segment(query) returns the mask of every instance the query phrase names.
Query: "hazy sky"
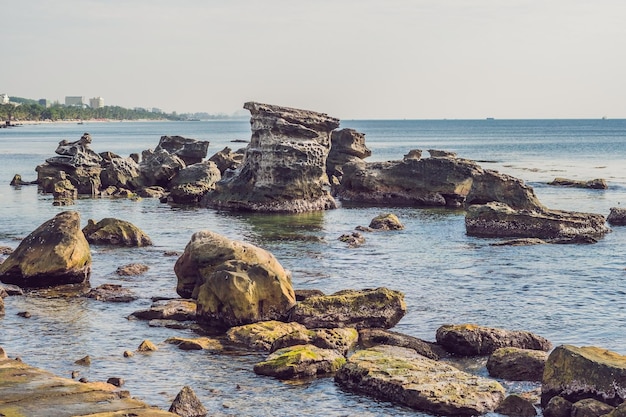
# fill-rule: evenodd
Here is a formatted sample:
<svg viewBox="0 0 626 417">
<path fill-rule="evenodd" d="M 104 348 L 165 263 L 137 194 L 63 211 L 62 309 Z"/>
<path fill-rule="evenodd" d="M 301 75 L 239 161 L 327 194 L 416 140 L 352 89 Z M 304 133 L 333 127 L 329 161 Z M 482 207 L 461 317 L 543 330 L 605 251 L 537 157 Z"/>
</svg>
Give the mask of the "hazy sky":
<svg viewBox="0 0 626 417">
<path fill-rule="evenodd" d="M 613 0 L 227 0 L 0 0 L 4 16 L 0 25 L 0 92 L 13 96 L 64 101 L 65 96 L 103 97 L 106 104 L 127 107 L 160 107 L 163 111 L 225 113 L 237 112 L 249 100 L 319 111 L 341 118 L 567 118 L 626 117 L 626 0 Z"/>
</svg>

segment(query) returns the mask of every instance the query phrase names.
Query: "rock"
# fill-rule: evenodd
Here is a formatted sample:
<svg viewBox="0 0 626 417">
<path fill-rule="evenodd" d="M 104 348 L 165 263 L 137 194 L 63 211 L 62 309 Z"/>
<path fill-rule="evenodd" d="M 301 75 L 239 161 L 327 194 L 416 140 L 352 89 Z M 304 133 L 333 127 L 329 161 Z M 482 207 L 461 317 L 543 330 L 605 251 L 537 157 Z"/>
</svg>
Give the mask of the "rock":
<svg viewBox="0 0 626 417">
<path fill-rule="evenodd" d="M 75 361 L 74 363 L 78 365 L 85 366 L 90 366 L 92 362 L 90 356 L 86 356 L 82 358 Z"/>
<path fill-rule="evenodd" d="M 8 359 L 7 354 L 5 350 L 5 349 L 0 346 L 0 360 L 3 360 Z"/>
<path fill-rule="evenodd" d="M 199 163 L 207 156 L 207 152 L 210 141 L 201 141 L 194 139 L 186 138 L 179 136 L 162 136 L 157 147 L 155 148 L 155 152 L 163 150 L 182 159 L 186 165 L 191 165 Z"/>
<path fill-rule="evenodd" d="M 73 142 L 69 142 L 66 140 L 62 140 L 55 151 L 55 153 L 60 156 L 50 158 L 46 161 L 51 164 L 66 166 L 73 168 L 82 166 L 93 167 L 99 167 L 102 160 L 102 157 L 89 148 L 92 141 L 91 135 L 88 133 L 84 133 L 79 140 Z"/>
<path fill-rule="evenodd" d="M 252 102 L 247 102 L 243 107 L 251 112 L 252 138 L 246 149 L 243 162 L 232 175 L 217 182 L 215 191 L 207 194 L 202 204 L 209 207 L 266 212 L 303 212 L 336 208 L 336 203 L 330 194 L 328 178 L 326 174 L 326 161 L 330 148 L 331 131 L 339 126 L 339 121 L 325 114 Z"/>
<path fill-rule="evenodd" d="M 286 323 L 278 321 L 265 321 L 241 326 L 233 327 L 227 331 L 226 336 L 229 341 L 236 344 L 245 346 L 252 349 L 269 351 L 276 340 L 288 334 L 298 331 L 305 332 L 307 328 L 297 323 Z"/>
<path fill-rule="evenodd" d="M 504 398 L 506 390 L 497 382 L 464 372 L 446 363 L 432 360 L 420 355 L 413 350 L 400 347 L 382 345 L 355 352 L 335 375 L 335 380 L 339 385 L 348 390 L 366 394 L 384 400 L 404 405 L 430 414 L 466 416 L 483 414 L 494 411 Z"/>
<path fill-rule="evenodd" d="M 520 238 L 518 239 L 510 239 L 505 241 L 490 243 L 490 246 L 527 246 L 543 244 L 547 244 L 548 242 L 542 239 L 536 238 Z"/>
<path fill-rule="evenodd" d="M 135 300 L 138 298 L 131 290 L 124 288 L 120 285 L 116 284 L 103 284 L 95 288 L 92 288 L 86 295 L 86 297 L 101 301 L 112 302 L 130 302 Z"/>
<path fill-rule="evenodd" d="M 618 406 L 613 410 L 610 413 L 606 414 L 606 417 L 626 417 L 626 401 Z"/>
<path fill-rule="evenodd" d="M 152 245 L 152 241 L 141 229 L 129 222 L 114 218 L 105 218 L 96 223 L 91 219 L 88 220 L 88 224 L 82 230 L 86 238 L 89 243 L 96 244 L 135 247 L 148 246 Z"/>
<path fill-rule="evenodd" d="M 431 158 L 457 158 L 457 154 L 454 152 L 447 151 L 443 150 L 439 150 L 429 149 L 428 151 L 430 155 Z"/>
<path fill-rule="evenodd" d="M 146 339 L 147 340 L 142 341 L 137 350 L 140 352 L 149 352 L 158 350 L 157 346 L 152 343 L 151 341 Z"/>
<path fill-rule="evenodd" d="M 472 324 L 462 324 L 458 325 L 444 325 L 437 329 L 436 334 L 437 343 L 439 344 L 447 351 L 454 354 L 466 356 L 489 355 L 499 348 L 506 347 L 515 347 L 523 349 L 529 349 L 546 351 L 550 350 L 552 346 L 550 342 L 546 339 L 526 331 L 515 331 L 479 326 Z"/>
<path fill-rule="evenodd" d="M 205 337 L 193 338 L 171 337 L 167 339 L 166 338 L 165 343 L 173 344 L 177 346 L 182 350 L 209 350 L 215 352 L 219 352 L 223 350 L 222 344 L 216 339 Z"/>
<path fill-rule="evenodd" d="M 193 164 L 181 169 L 171 181 L 169 185 L 170 189 L 169 200 L 177 204 L 195 204 L 199 203 L 203 196 L 215 187 L 215 183 L 222 177 L 215 163 L 208 161 L 199 163 Z"/>
<path fill-rule="evenodd" d="M 544 407 L 543 413 L 545 417 L 571 417 L 572 406 L 571 402 L 559 396 L 554 396 L 556 397 L 552 397 Z"/>
<path fill-rule="evenodd" d="M 13 178 L 10 183 L 11 186 L 19 187 L 20 186 L 37 184 L 37 181 L 24 181 L 21 176 L 20 174 L 15 174 Z"/>
<path fill-rule="evenodd" d="M 127 158 L 115 157 L 103 161 L 102 166 L 102 170 L 100 173 L 101 187 L 105 188 L 111 186 L 119 188 L 125 188 L 134 190 L 142 186 L 139 164 L 133 159 L 129 157 Z"/>
<path fill-rule="evenodd" d="M 11 296 L 20 295 L 24 295 L 24 293 L 23 289 L 16 285 L 6 284 L 7 283 L 4 284 L 0 283 L 0 289 L 1 287 L 3 291 L 5 291 L 7 295 Z"/>
<path fill-rule="evenodd" d="M 242 242 L 234 241 L 213 232 L 202 231 L 194 233 L 183 254 L 176 262 L 174 269 L 178 279 L 177 291 L 181 296 L 195 298 L 198 304 L 197 319 L 204 324 L 225 328 L 260 321 L 285 319 L 295 304 L 295 296 L 291 282 L 291 276 L 271 253 L 252 245 Z"/>
<path fill-rule="evenodd" d="M 126 351 L 123 352 L 123 356 L 127 358 L 135 356 L 133 355 L 135 354 L 131 351 L 126 350 Z"/>
<path fill-rule="evenodd" d="M 127 265 L 121 266 L 116 269 L 116 274 L 120 276 L 134 276 L 143 274 L 149 270 L 149 266 L 144 264 L 136 263 L 132 263 Z"/>
<path fill-rule="evenodd" d="M 542 379 L 544 367 L 548 356 L 547 352 L 539 350 L 523 349 L 512 347 L 496 349 L 490 356 L 486 365 L 490 376 L 513 381 L 536 381 L 540 382 Z"/>
<path fill-rule="evenodd" d="M 597 347 L 577 347 L 569 345 L 562 345 L 557 347 L 551 352 L 545 365 L 542 383 L 542 395 L 541 399 L 542 405 L 547 404 L 553 396 L 560 396 L 573 403 L 586 398 L 597 398 L 612 406 L 616 406 L 624 402 L 626 395 L 626 357 L 611 351 Z"/>
<path fill-rule="evenodd" d="M 78 196 L 78 192 L 76 188 L 68 178 L 67 174 L 63 171 L 59 171 L 56 176 L 52 191 L 53 196 L 54 200 L 53 204 L 57 206 L 73 205 L 75 200 Z"/>
<path fill-rule="evenodd" d="M 27 318 L 27 319 L 32 317 L 31 313 L 27 311 L 22 311 L 17 313 L 17 315 L 20 317 Z"/>
<path fill-rule="evenodd" d="M 532 187 L 526 185 L 523 180 L 493 170 L 485 169 L 478 172 L 473 178 L 472 185 L 466 197 L 465 206 L 485 204 L 491 202 L 498 202 L 503 203 L 514 209 L 518 210 L 541 211 L 545 209 L 536 196 Z"/>
<path fill-rule="evenodd" d="M 236 170 L 241 164 L 243 160 L 244 156 L 244 152 L 242 151 L 233 152 L 230 147 L 225 147 L 224 149 L 216 153 L 209 158 L 209 161 L 214 162 L 219 170 L 221 175 L 224 176 L 227 170 Z"/>
<path fill-rule="evenodd" d="M 360 233 L 355 231 L 355 232 L 350 233 L 341 235 L 338 239 L 342 242 L 347 243 L 349 248 L 355 248 L 360 246 L 364 244 L 366 240 L 364 236 Z"/>
<path fill-rule="evenodd" d="M 359 340 L 359 334 L 356 329 L 350 328 L 337 328 L 335 329 L 299 329 L 293 332 L 279 338 L 271 345 L 270 353 L 287 347 L 299 345 L 312 345 L 322 349 L 329 349 L 334 350 L 345 356 L 349 351 L 355 347 Z"/>
<path fill-rule="evenodd" d="M 423 356 L 438 361 L 444 352 L 438 345 L 424 341 L 414 337 L 383 329 L 361 329 L 359 332 L 359 339 L 362 346 L 367 348 L 379 345 L 386 345 L 402 347 L 411 349 Z"/>
<path fill-rule="evenodd" d="M 144 198 L 161 198 L 167 195 L 169 193 L 163 187 L 159 186 L 151 186 L 147 187 L 143 187 L 137 190 L 137 195 Z"/>
<path fill-rule="evenodd" d="M 196 304 L 194 300 L 182 299 L 175 299 L 173 300 L 160 300 L 153 303 L 149 309 L 137 311 L 132 313 L 131 316 L 143 320 L 152 320 L 154 319 L 165 320 L 186 321 L 195 320 L 196 316 Z"/>
<path fill-rule="evenodd" d="M 626 209 L 615 207 L 610 208 L 610 213 L 607 218 L 608 223 L 614 226 L 622 226 L 626 225 Z"/>
<path fill-rule="evenodd" d="M 0 299 L 0 316 L 4 316 L 5 314 L 5 309 L 4 300 L 1 296 Z"/>
<path fill-rule="evenodd" d="M 365 134 L 358 132 L 353 129 L 334 130 L 331 134 L 331 146 L 326 163 L 326 172 L 329 178 L 333 177 L 341 178 L 343 174 L 342 167 L 346 163 L 357 160 L 361 160 L 371 156 L 371 151 L 365 144 Z"/>
<path fill-rule="evenodd" d="M 372 219 L 369 225 L 370 228 L 376 230 L 404 230 L 404 225 L 400 221 L 396 215 L 391 213 L 385 213 L 380 215 L 379 215 Z"/>
<path fill-rule="evenodd" d="M 546 209 L 539 211 L 516 210 L 502 203 L 491 202 L 483 205 L 473 205 L 468 208 L 465 219 L 466 231 L 468 235 L 482 237 L 496 237 L 507 238 L 512 237 L 549 239 L 572 238 L 578 236 L 586 236 L 599 237 L 605 235 L 609 230 L 605 225 L 605 217 L 599 214 L 572 212 Z"/>
<path fill-rule="evenodd" d="M 48 287 L 66 284 L 83 283 L 88 282 L 91 270 L 91 256 L 89 244 L 80 230 L 80 217 L 78 213 L 73 211 L 66 211 L 56 215 L 53 219 L 47 221 L 26 237 L 0 266 L 0 281 L 26 288 Z"/>
<path fill-rule="evenodd" d="M 113 385 L 117 387 L 121 387 L 125 382 L 123 378 L 117 377 L 111 377 L 107 379 L 107 383 Z"/>
<path fill-rule="evenodd" d="M 599 417 L 608 414 L 616 408 L 607 404 L 592 398 L 588 398 L 576 402 L 572 404 L 572 408 L 571 417 Z"/>
<path fill-rule="evenodd" d="M 496 408 L 495 412 L 504 415 L 514 417 L 533 417 L 537 415 L 537 411 L 531 401 L 517 394 L 511 394 L 506 397 L 500 405 Z"/>
<path fill-rule="evenodd" d="M 169 409 L 170 412 L 182 417 L 205 417 L 208 412 L 202 404 L 192 389 L 188 386 L 184 386 L 178 394 Z"/>
<path fill-rule="evenodd" d="M 346 290 L 325 296 L 311 297 L 297 304 L 291 315 L 291 320 L 302 324 L 309 328 L 321 328 L 354 327 L 358 329 L 367 328 L 392 328 L 406 313 L 406 305 L 404 301 L 404 294 L 382 287 L 376 289 L 354 290 Z"/>
<path fill-rule="evenodd" d="M 570 187 L 576 188 L 599 189 L 608 189 L 608 185 L 605 179 L 595 179 L 586 181 L 582 180 L 574 180 L 558 177 L 553 180 L 553 181 L 548 183 L 548 185 Z"/>
<path fill-rule="evenodd" d="M 157 151 L 148 150 L 142 151 L 142 159 L 139 165 L 142 183 L 146 186 L 159 186 L 166 187 L 179 171 L 186 166 L 185 162 L 177 156 L 172 154 L 162 149 Z"/>
<path fill-rule="evenodd" d="M 321 296 L 325 295 L 322 291 L 314 289 L 295 289 L 294 292 L 295 293 L 296 301 L 302 301 L 310 297 L 317 296 Z"/>
<path fill-rule="evenodd" d="M 413 149 L 403 156 L 403 160 L 405 161 L 411 159 L 419 160 L 422 156 L 422 150 L 418 149 Z"/>
<path fill-rule="evenodd" d="M 13 248 L 6 246 L 0 246 L 0 255 L 9 255 L 13 252 Z"/>
<path fill-rule="evenodd" d="M 255 364 L 253 369 L 256 374 L 276 377 L 280 379 L 288 379 L 309 377 L 328 374 L 336 372 L 346 361 L 345 357 L 341 354 L 334 350 L 328 349 L 322 349 L 313 345 L 296 345 L 277 350 L 270 354 L 265 361 Z"/>
</svg>

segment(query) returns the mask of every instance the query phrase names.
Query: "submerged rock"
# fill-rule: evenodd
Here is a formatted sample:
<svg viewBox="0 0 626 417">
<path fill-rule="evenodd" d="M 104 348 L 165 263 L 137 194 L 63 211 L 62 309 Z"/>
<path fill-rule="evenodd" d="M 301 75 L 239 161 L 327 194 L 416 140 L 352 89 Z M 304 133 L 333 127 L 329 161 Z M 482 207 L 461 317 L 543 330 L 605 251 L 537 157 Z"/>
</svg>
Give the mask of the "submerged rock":
<svg viewBox="0 0 626 417">
<path fill-rule="evenodd" d="M 336 203 L 330 194 L 328 178 L 326 174 L 326 161 L 330 148 L 330 133 L 339 126 L 339 121 L 325 114 L 309 111 L 252 102 L 248 102 L 243 107 L 251 112 L 252 138 L 245 151 L 244 160 L 234 173 L 218 182 L 214 191 L 207 194 L 203 200 L 203 204 L 209 207 L 266 212 L 303 212 L 336 208 Z"/>
<path fill-rule="evenodd" d="M 0 266 L 0 281 L 22 287 L 31 288 L 57 286 L 67 284 L 80 284 L 88 282 L 91 271 L 91 255 L 89 245 L 80 229 L 80 215 L 73 211 L 67 211 L 58 214 L 52 219 L 45 222 L 25 238 Z"/>
<path fill-rule="evenodd" d="M 86 297 L 101 301 L 112 302 L 130 302 L 135 300 L 138 298 L 130 289 L 124 288 L 120 285 L 116 284 L 103 284 L 95 288 L 92 288 L 86 295 Z"/>
<path fill-rule="evenodd" d="M 435 415 L 446 415 L 467 416 L 483 414 L 494 411 L 504 398 L 505 390 L 498 382 L 464 372 L 446 363 L 432 360 L 420 355 L 412 349 L 381 345 L 355 352 L 335 375 L 335 380 L 339 385 L 348 390 L 366 394 L 384 400 L 400 404 Z"/>
<path fill-rule="evenodd" d="M 152 241 L 141 229 L 129 222 L 114 218 L 105 218 L 96 223 L 93 219 L 89 219 L 87 224 L 82 231 L 89 242 L 95 244 L 99 244 L 136 247 L 147 246 L 152 245 Z"/>
<path fill-rule="evenodd" d="M 215 352 L 219 352 L 223 350 L 223 344 L 218 340 L 207 337 L 191 338 L 171 337 L 167 339 L 164 342 L 178 346 L 179 349 L 184 350 L 209 350 Z"/>
<path fill-rule="evenodd" d="M 141 310 L 133 312 L 130 316 L 143 320 L 151 320 L 155 319 L 162 320 L 188 321 L 195 320 L 196 314 L 196 304 L 194 300 L 182 299 L 174 299 L 172 300 L 160 300 L 153 303 L 149 309 Z"/>
<path fill-rule="evenodd" d="M 570 187 L 576 188 L 599 189 L 608 189 L 608 185 L 606 180 L 602 179 L 582 180 L 574 180 L 565 178 L 557 177 L 553 181 L 548 183 L 548 185 Z"/>
</svg>

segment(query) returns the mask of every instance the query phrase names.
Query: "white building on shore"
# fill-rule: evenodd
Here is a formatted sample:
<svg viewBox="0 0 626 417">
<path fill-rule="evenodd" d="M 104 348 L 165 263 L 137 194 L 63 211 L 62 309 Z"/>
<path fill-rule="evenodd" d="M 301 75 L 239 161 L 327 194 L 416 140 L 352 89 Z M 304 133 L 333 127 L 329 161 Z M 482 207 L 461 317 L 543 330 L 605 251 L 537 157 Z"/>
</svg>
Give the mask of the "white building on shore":
<svg viewBox="0 0 626 417">
<path fill-rule="evenodd" d="M 93 97 L 95 98 L 90 98 L 89 103 L 90 107 L 94 109 L 100 108 L 104 107 L 104 99 L 101 97 Z"/>
<path fill-rule="evenodd" d="M 0 104 L 8 104 L 10 100 L 8 95 L 4 93 L 2 94 L 0 94 Z"/>
<path fill-rule="evenodd" d="M 66 96 L 65 99 L 65 105 L 68 106 L 82 106 L 85 104 L 84 101 L 84 97 L 82 96 Z"/>
</svg>

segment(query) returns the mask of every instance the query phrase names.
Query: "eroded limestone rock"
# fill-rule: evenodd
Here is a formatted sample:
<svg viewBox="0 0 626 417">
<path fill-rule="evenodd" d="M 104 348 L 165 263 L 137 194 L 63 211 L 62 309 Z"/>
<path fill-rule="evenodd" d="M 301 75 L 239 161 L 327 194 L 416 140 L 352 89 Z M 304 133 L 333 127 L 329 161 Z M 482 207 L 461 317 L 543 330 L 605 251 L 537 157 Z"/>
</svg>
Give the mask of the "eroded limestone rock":
<svg viewBox="0 0 626 417">
<path fill-rule="evenodd" d="M 97 244 L 123 246 L 134 246 L 139 247 L 152 245 L 152 241 L 141 229 L 129 222 L 120 219 L 112 218 L 105 218 L 96 223 L 93 219 L 89 219 L 87 224 L 82 230 L 86 238 L 90 243 Z"/>
</svg>

